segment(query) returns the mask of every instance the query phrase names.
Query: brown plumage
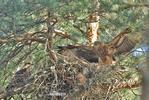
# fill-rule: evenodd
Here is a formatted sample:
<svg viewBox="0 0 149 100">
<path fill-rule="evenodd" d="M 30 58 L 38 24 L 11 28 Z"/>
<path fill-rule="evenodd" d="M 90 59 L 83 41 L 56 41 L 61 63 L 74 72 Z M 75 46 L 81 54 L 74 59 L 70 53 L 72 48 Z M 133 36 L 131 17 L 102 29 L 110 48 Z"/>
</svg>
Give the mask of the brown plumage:
<svg viewBox="0 0 149 100">
<path fill-rule="evenodd" d="M 117 36 L 109 42 L 107 42 L 109 49 L 111 49 L 112 50 L 114 55 L 116 55 L 125 54 L 129 52 L 135 47 L 138 42 L 139 39 L 133 39 L 135 38 L 130 39 L 128 35 L 129 32 L 130 34 L 131 30 L 127 28 L 127 29 L 122 32 Z"/>
<path fill-rule="evenodd" d="M 68 50 L 70 51 L 76 56 L 80 58 L 83 58 L 90 62 L 98 62 L 102 64 L 112 64 L 115 60 L 115 56 L 128 53 L 129 52 L 135 47 L 138 42 L 138 40 L 132 39 L 129 38 L 128 33 L 129 33 L 132 31 L 128 28 L 127 28 L 118 35 L 115 38 L 108 42 L 104 42 L 96 41 L 94 44 L 94 46 L 73 46 L 71 45 L 63 47 L 59 47 L 59 53 L 64 54 L 64 55 L 68 54 Z"/>
<path fill-rule="evenodd" d="M 119 43 L 119 44 L 113 46 L 117 49 L 115 50 L 117 50 L 115 54 L 119 54 L 117 55 L 122 54 L 124 54 L 130 52 L 135 46 L 137 42 L 138 41 L 134 41 L 125 36 L 124 38 L 123 36 L 123 40 L 120 42 Z"/>
<path fill-rule="evenodd" d="M 69 45 L 67 46 L 59 46 L 59 50 L 58 53 L 59 53 L 66 56 L 70 58 L 73 56 L 75 56 L 79 58 L 84 59 L 90 62 L 98 62 L 98 56 L 97 56 L 93 47 L 81 45 L 82 46 L 77 46 Z"/>
<path fill-rule="evenodd" d="M 135 47 L 138 42 L 138 41 L 134 39 L 130 39 L 128 35 L 129 32 L 130 34 L 131 30 L 128 28 L 127 28 L 118 35 L 115 38 L 108 42 L 103 42 L 105 43 L 97 41 L 94 44 L 94 48 L 95 46 L 96 53 L 101 59 L 101 63 L 106 64 L 112 64 L 113 62 L 114 60 L 115 62 L 115 56 L 118 55 L 125 54 L 129 52 Z"/>
<path fill-rule="evenodd" d="M 23 67 L 23 68 L 17 71 L 12 78 L 10 82 L 6 88 L 7 93 L 8 92 L 13 91 L 13 89 L 18 88 L 22 86 L 26 85 L 31 75 L 31 70 L 30 66 L 33 64 L 30 63 L 26 63 Z"/>
<path fill-rule="evenodd" d="M 128 28 L 126 29 L 113 39 L 111 41 L 102 43 L 98 41 L 95 42 L 94 45 L 95 48 L 98 56 L 100 57 L 102 62 L 100 63 L 107 64 L 111 64 L 114 60 L 115 62 L 115 56 L 118 55 L 125 54 L 129 52 L 135 47 L 138 42 L 138 41 L 134 39 L 130 39 L 128 35 L 129 32 L 130 34 L 131 30 Z"/>
<path fill-rule="evenodd" d="M 113 54 L 114 50 L 113 52 L 114 48 L 112 51 L 111 48 L 108 47 L 108 44 L 98 41 L 97 40 L 94 44 L 94 47 L 96 54 L 100 59 L 97 61 L 101 64 L 112 64 L 113 61 L 115 61 L 115 58 Z"/>
</svg>

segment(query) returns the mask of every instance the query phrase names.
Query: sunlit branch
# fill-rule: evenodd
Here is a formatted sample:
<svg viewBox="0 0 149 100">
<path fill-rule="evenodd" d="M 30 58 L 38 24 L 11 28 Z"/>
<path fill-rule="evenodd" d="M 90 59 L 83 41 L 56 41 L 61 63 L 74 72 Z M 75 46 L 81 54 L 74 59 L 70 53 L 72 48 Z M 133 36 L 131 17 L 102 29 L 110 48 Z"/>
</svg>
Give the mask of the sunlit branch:
<svg viewBox="0 0 149 100">
<path fill-rule="evenodd" d="M 56 34 L 68 39 L 73 40 L 71 41 L 77 42 L 77 40 L 72 38 L 67 34 L 64 32 L 60 30 L 55 29 L 54 31 Z"/>
</svg>

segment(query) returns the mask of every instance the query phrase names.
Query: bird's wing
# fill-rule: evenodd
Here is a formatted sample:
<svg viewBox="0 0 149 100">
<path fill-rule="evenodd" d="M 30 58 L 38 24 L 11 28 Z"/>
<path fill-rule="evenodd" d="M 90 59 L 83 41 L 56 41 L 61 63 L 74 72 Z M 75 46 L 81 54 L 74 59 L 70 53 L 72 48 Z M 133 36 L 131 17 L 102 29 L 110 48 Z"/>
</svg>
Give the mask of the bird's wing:
<svg viewBox="0 0 149 100">
<path fill-rule="evenodd" d="M 108 43 L 109 44 L 109 48 L 113 48 L 110 50 L 113 50 L 113 54 L 117 55 L 122 54 L 128 53 L 129 52 L 135 47 L 138 42 L 138 40 L 132 39 L 134 38 L 130 39 L 127 33 L 121 32 L 123 33 L 121 33 Z"/>
<path fill-rule="evenodd" d="M 130 39 L 126 36 L 122 37 L 118 42 L 118 43 L 113 46 L 117 49 L 116 50 L 115 54 L 117 55 L 121 54 L 125 54 L 131 51 L 136 45 L 138 41 L 132 40 Z"/>
<path fill-rule="evenodd" d="M 59 49 L 58 53 L 59 53 L 66 56 L 71 56 L 69 57 L 74 56 L 71 54 L 73 54 L 79 58 L 82 58 L 90 62 L 98 62 L 98 57 L 95 52 L 94 48 L 90 46 L 83 46 L 85 45 L 79 46 L 75 46 L 70 45 L 66 46 L 62 47 L 63 46 L 59 47 Z"/>
<path fill-rule="evenodd" d="M 110 45 L 117 45 L 119 42 L 120 41 L 129 33 L 132 31 L 128 28 L 125 29 L 125 30 L 120 33 L 113 39 L 109 42 L 107 43 Z"/>
</svg>

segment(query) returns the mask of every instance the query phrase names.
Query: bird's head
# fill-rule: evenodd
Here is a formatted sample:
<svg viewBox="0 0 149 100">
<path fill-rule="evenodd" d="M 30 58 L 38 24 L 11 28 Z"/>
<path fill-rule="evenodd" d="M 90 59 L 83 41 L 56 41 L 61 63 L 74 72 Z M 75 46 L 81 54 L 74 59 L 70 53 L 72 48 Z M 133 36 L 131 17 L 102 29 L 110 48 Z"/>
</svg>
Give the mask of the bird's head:
<svg viewBox="0 0 149 100">
<path fill-rule="evenodd" d="M 95 47 L 104 46 L 105 43 L 99 41 L 95 41 L 93 45 Z"/>
<path fill-rule="evenodd" d="M 23 69 L 28 68 L 30 68 L 33 64 L 29 62 L 28 62 L 24 64 Z"/>
<path fill-rule="evenodd" d="M 130 33 L 131 31 L 131 29 L 130 28 L 126 28 L 124 31 L 124 33 Z"/>
</svg>

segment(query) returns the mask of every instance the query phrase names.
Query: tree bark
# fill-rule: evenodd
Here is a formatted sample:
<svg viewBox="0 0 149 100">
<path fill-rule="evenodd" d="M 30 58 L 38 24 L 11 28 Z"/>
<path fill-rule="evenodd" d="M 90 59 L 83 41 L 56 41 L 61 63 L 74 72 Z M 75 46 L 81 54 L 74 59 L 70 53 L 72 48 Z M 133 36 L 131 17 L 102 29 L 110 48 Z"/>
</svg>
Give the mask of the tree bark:
<svg viewBox="0 0 149 100">
<path fill-rule="evenodd" d="M 99 18 L 98 11 L 100 7 L 100 4 L 98 0 L 96 1 L 97 3 L 95 10 L 91 13 L 89 21 L 90 22 L 89 25 L 89 30 L 88 37 L 89 43 L 88 43 L 90 46 L 93 45 L 94 42 L 96 41 L 99 34 L 98 35 L 99 23 Z"/>
<path fill-rule="evenodd" d="M 147 60 L 146 58 L 147 62 L 147 65 L 144 69 L 142 75 L 142 100 L 149 100 L 149 52 L 147 49 Z M 149 48 L 149 28 L 147 28 L 146 32 L 145 31 L 146 42 L 147 40 L 147 45 Z M 149 17 L 147 21 L 148 21 L 147 27 L 148 27 L 149 27 Z"/>
</svg>

